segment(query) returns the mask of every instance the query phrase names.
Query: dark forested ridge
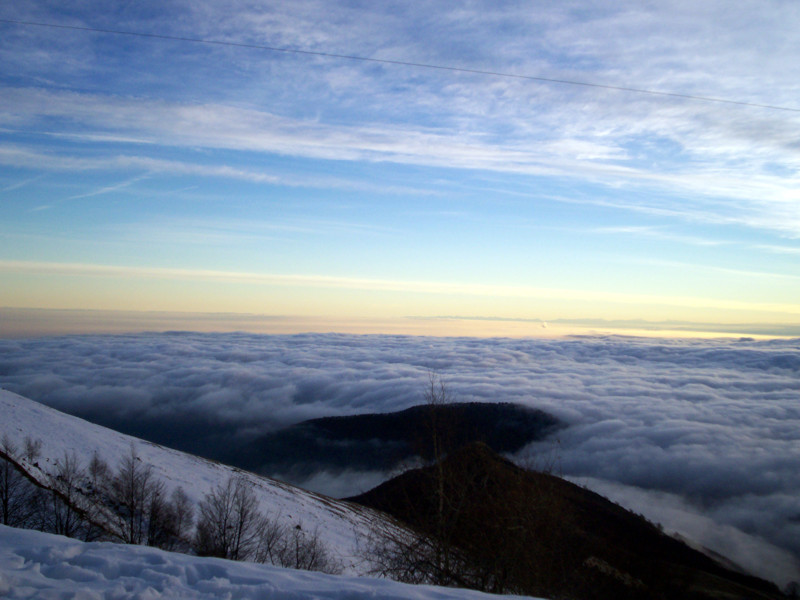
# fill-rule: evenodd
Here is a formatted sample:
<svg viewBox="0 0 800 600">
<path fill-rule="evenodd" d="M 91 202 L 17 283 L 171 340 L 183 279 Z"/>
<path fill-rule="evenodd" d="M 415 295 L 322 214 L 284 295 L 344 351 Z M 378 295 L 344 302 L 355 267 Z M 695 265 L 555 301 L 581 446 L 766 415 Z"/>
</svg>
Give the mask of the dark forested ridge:
<svg viewBox="0 0 800 600">
<path fill-rule="evenodd" d="M 563 425 L 558 419 L 542 411 L 511 403 L 452 403 L 434 407 L 427 405 L 415 406 L 399 412 L 322 418 L 305 421 L 282 430 L 264 435 L 231 458 L 230 462 L 265 474 L 280 473 L 291 469 L 295 473 L 309 473 L 325 469 L 390 470 L 398 464 L 415 456 L 431 456 L 430 439 L 440 439 L 450 450 L 475 441 L 482 441 L 497 452 L 513 452 L 533 441 L 540 440 Z M 432 436 L 432 429 L 437 429 L 437 434 Z"/>
<path fill-rule="evenodd" d="M 520 593 L 555 598 L 580 598 L 584 600 L 627 599 L 774 599 L 783 597 L 773 584 L 730 569 L 663 532 L 657 526 L 597 494 L 550 474 L 525 470 L 500 457 L 483 444 L 473 444 L 451 453 L 437 464 L 409 471 L 351 500 L 384 511 L 416 528 L 421 533 L 417 539 L 373 539 L 372 552 L 384 565 L 380 574 L 414 582 L 428 581 L 439 584 L 472 587 L 495 593 Z"/>
</svg>

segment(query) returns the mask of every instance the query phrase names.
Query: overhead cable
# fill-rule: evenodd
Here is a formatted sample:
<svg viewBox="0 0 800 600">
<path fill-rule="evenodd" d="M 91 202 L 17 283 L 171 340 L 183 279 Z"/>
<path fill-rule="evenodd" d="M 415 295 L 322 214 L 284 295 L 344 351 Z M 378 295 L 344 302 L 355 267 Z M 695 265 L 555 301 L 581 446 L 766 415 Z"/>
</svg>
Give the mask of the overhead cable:
<svg viewBox="0 0 800 600">
<path fill-rule="evenodd" d="M 26 26 L 66 29 L 116 35 L 121 35 L 200 44 L 226 46 L 323 57 L 337 59 L 395 65 L 419 68 L 535 81 L 549 83 L 596 88 L 705 102 L 720 103 L 773 110 L 800 112 L 800 108 L 733 100 L 729 99 L 606 84 L 503 72 L 433 64 L 334 53 L 247 43 L 130 31 L 106 29 L 81 26 L 3 19 L 0 22 Z"/>
</svg>

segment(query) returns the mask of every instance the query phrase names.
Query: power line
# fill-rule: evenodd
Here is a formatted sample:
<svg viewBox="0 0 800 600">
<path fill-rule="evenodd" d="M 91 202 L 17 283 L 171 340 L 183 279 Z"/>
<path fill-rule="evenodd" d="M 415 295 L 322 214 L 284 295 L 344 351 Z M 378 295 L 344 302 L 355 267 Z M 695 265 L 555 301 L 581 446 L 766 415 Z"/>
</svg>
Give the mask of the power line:
<svg viewBox="0 0 800 600">
<path fill-rule="evenodd" d="M 719 98 L 596 83 L 493 71 L 441 65 L 342 54 L 227 41 L 118 30 L 105 29 L 68 25 L 4 19 L 0 19 L 0 22 L 19 25 L 73 30 L 116 35 L 121 35 L 192 43 L 235 47 L 314 56 L 355 61 L 367 62 L 490 76 L 595 88 L 706 102 L 720 103 L 773 110 L 800 112 L 800 108 L 756 103 Z"/>
</svg>

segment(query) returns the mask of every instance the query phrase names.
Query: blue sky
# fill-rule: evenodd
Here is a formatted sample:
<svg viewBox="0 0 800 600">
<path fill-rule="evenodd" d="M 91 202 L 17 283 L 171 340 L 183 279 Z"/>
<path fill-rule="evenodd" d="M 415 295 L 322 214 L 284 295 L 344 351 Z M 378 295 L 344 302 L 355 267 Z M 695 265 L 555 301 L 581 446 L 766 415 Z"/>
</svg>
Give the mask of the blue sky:
<svg viewBox="0 0 800 600">
<path fill-rule="evenodd" d="M 780 110 L 532 80 L 248 48 L 0 22 L 0 306 L 21 309 L 76 309 L 246 314 L 295 319 L 297 331 L 327 320 L 329 329 L 368 330 L 440 332 L 455 321 L 486 333 L 526 332 L 549 324 L 667 322 L 694 330 L 792 333 L 800 323 L 800 38 L 800 6 L 790 1 L 714 2 L 557 2 L 298 2 L 9 2 L 0 7 L 0 19 L 203 39 L 636 88 L 796 109 Z"/>
</svg>

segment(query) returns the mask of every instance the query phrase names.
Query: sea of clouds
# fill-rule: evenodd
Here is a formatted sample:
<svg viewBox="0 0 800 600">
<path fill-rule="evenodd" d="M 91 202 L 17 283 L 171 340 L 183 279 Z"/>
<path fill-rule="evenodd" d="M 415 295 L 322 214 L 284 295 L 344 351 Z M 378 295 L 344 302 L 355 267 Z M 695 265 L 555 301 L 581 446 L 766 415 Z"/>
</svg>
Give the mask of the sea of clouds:
<svg viewBox="0 0 800 600">
<path fill-rule="evenodd" d="M 284 335 L 168 333 L 158 334 L 76 336 L 0 341 L 0 386 L 63 411 L 133 434 L 203 455 L 221 454 L 263 432 L 314 417 L 398 410 L 421 402 L 430 371 L 440 374 L 456 401 L 511 401 L 546 410 L 569 424 L 552 438 L 527 448 L 517 458 L 529 464 L 545 464 L 633 509 L 736 560 L 740 564 L 782 584 L 800 577 L 800 340 L 707 340 L 588 337 L 560 339 L 494 339 L 325 334 Z M 319 473 L 304 483 L 342 496 L 381 480 L 382 473 Z"/>
</svg>

